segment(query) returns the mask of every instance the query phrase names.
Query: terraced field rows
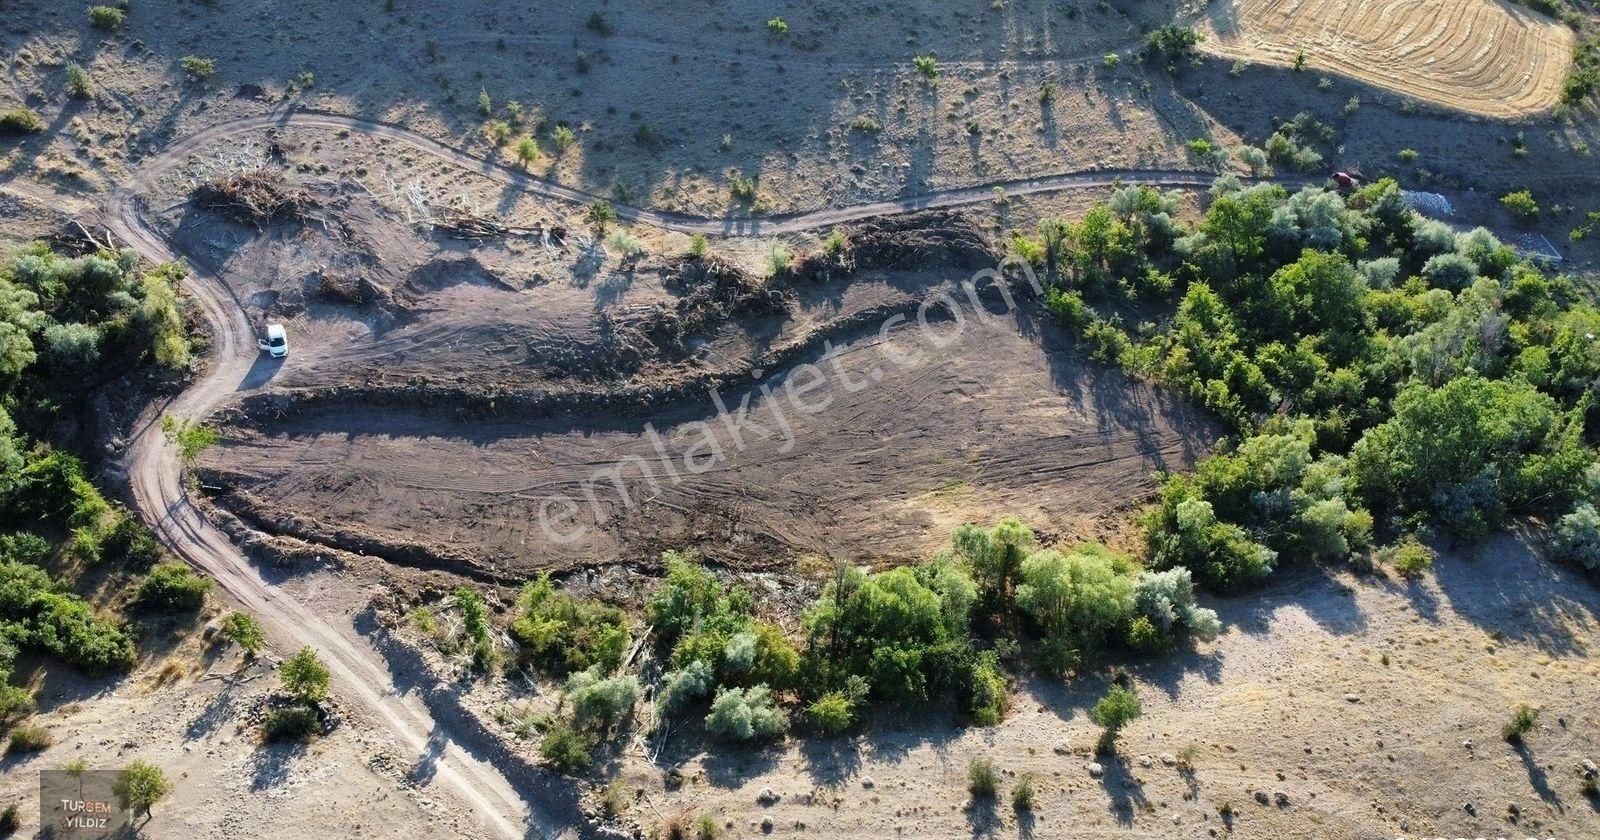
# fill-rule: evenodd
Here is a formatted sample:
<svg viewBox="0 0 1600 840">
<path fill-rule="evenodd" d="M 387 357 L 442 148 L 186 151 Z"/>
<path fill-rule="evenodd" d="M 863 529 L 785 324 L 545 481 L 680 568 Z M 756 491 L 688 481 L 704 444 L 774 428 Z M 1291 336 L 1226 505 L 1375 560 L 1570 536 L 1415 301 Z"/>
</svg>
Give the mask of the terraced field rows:
<svg viewBox="0 0 1600 840">
<path fill-rule="evenodd" d="M 1492 117 L 1515 117 L 1539 112 L 1554 107 L 1571 58 L 1575 35 L 1561 23 L 1499 0 L 1232 0 L 1218 4 L 1202 23 L 1204 50 L 1223 57 L 1290 67 L 1303 51 L 1309 70 L 1336 73 L 1427 102 Z"/>
</svg>

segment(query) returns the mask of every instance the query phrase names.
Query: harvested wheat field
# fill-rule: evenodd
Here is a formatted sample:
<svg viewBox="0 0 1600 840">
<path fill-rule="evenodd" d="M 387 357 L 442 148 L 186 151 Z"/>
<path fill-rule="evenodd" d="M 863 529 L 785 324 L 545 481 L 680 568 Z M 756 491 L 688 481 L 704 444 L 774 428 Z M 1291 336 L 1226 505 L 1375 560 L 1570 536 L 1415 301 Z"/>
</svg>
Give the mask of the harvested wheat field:
<svg viewBox="0 0 1600 840">
<path fill-rule="evenodd" d="M 1308 70 L 1337 73 L 1429 103 L 1491 117 L 1519 117 L 1548 110 L 1556 104 L 1574 44 L 1574 33 L 1557 21 L 1500 0 L 1359 0 L 1235 0 L 1217 5 L 1203 23 L 1203 49 L 1226 58 L 1291 67 L 1302 53 Z"/>
</svg>

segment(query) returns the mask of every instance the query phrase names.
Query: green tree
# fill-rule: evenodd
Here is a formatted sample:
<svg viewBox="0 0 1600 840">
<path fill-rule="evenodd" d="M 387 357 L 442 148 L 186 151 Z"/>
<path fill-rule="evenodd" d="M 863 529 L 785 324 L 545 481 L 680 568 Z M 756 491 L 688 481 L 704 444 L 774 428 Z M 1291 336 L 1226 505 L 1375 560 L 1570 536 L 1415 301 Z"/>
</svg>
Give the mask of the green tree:
<svg viewBox="0 0 1600 840">
<path fill-rule="evenodd" d="M 1017 590 L 1017 604 L 1035 623 L 1044 635 L 1070 638 L 1084 649 L 1095 649 L 1117 628 L 1130 619 L 1132 613 L 1134 584 L 1131 561 L 1099 545 L 1085 544 L 1067 554 L 1051 549 L 1031 554 L 1021 565 L 1021 583 Z"/>
<path fill-rule="evenodd" d="M 265 645 L 264 631 L 258 621 L 248 613 L 235 610 L 223 621 L 221 632 L 224 637 L 245 651 L 247 658 L 253 659 Z"/>
<path fill-rule="evenodd" d="M 1090 718 L 1104 730 L 1097 744 L 1097 751 L 1105 756 L 1115 753 L 1115 743 L 1120 730 L 1142 714 L 1142 705 L 1132 690 L 1120 685 L 1113 685 L 1104 696 L 1097 701 L 1090 711 Z"/>
<path fill-rule="evenodd" d="M 292 697 L 305 704 L 315 704 L 327 698 L 329 690 L 330 671 L 311 646 L 306 646 L 289 659 L 281 663 L 278 670 L 283 687 Z"/>
<path fill-rule="evenodd" d="M 173 786 L 162 769 L 145 761 L 134 761 L 120 771 L 114 783 L 113 792 L 124 809 L 133 813 L 135 817 L 142 816 L 149 820 L 153 806 L 172 792 Z"/>
</svg>

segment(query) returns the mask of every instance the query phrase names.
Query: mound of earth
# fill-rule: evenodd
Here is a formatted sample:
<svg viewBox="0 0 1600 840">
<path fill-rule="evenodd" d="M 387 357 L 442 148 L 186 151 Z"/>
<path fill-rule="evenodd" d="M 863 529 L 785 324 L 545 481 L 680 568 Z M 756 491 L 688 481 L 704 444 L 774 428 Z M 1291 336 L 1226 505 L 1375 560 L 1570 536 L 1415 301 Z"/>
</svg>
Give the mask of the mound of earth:
<svg viewBox="0 0 1600 840">
<path fill-rule="evenodd" d="M 1337 73 L 1426 102 L 1493 117 L 1522 116 L 1554 108 L 1570 63 L 1575 35 L 1563 24 L 1502 0 L 1308 0 L 1228 0 L 1214 5 L 1202 24 L 1204 50 L 1223 57 L 1290 67 L 1302 53 L 1309 70 Z"/>
</svg>

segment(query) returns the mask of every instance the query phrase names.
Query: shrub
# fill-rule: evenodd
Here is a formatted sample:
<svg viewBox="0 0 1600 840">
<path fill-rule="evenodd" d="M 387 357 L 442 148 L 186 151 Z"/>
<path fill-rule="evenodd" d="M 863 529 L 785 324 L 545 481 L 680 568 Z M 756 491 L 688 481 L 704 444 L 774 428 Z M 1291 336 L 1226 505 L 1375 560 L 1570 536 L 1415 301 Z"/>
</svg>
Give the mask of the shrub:
<svg viewBox="0 0 1600 840">
<path fill-rule="evenodd" d="M 637 700 L 639 692 L 638 681 L 632 675 L 621 675 L 609 678 L 601 678 L 595 669 L 572 674 L 563 689 L 566 700 L 572 705 L 575 722 L 579 727 L 604 729 L 628 716 Z"/>
<path fill-rule="evenodd" d="M 192 79 L 198 81 L 204 81 L 213 76 L 216 70 L 216 63 L 214 59 L 200 57 L 192 55 L 186 55 L 179 59 L 180 68 Z"/>
<path fill-rule="evenodd" d="M 617 214 L 610 203 L 604 199 L 600 199 L 590 206 L 586 213 L 585 218 L 587 222 L 598 230 L 604 230 L 605 226 L 617 220 Z"/>
<path fill-rule="evenodd" d="M 0 837 L 7 837 L 15 833 L 20 826 L 20 818 L 19 807 L 13 803 L 0 810 Z"/>
<path fill-rule="evenodd" d="M 688 249 L 688 254 L 695 259 L 703 259 L 709 255 L 710 249 L 709 240 L 702 234 L 691 234 Z"/>
<path fill-rule="evenodd" d="M 1001 669 L 998 656 L 994 651 L 985 651 L 976 658 L 969 681 L 970 693 L 969 711 L 975 724 L 979 726 L 997 726 L 1004 717 L 1009 702 L 1007 681 Z"/>
<path fill-rule="evenodd" d="M 715 736 L 734 741 L 746 741 L 776 737 L 787 730 L 788 720 L 784 712 L 775 706 L 769 689 L 762 684 L 747 689 L 723 688 L 717 692 L 705 721 L 707 731 Z"/>
<path fill-rule="evenodd" d="M 70 96 L 81 99 L 90 97 L 92 93 L 92 82 L 88 71 L 77 63 L 68 63 L 66 70 L 66 89 Z"/>
<path fill-rule="evenodd" d="M 1538 217 L 1540 210 L 1539 206 L 1527 189 L 1507 193 L 1499 200 L 1518 220 L 1529 221 Z"/>
<path fill-rule="evenodd" d="M 308 705 L 297 703 L 292 705 L 276 708 L 270 711 L 264 719 L 262 725 L 262 737 L 269 742 L 306 740 L 319 731 L 321 724 L 321 717 L 316 709 Z"/>
<path fill-rule="evenodd" d="M 300 702 L 307 704 L 317 703 L 327 698 L 330 678 L 330 672 L 312 647 L 306 646 L 290 658 L 280 663 L 278 670 L 283 689 Z"/>
<path fill-rule="evenodd" d="M 105 30 L 115 30 L 121 28 L 125 22 L 125 11 L 121 8 L 109 6 L 91 6 L 88 10 L 89 18 L 94 27 Z"/>
<path fill-rule="evenodd" d="M 198 575 L 187 565 L 175 562 L 157 564 L 141 584 L 138 594 L 138 600 L 142 605 L 155 610 L 167 612 L 194 611 L 203 606 L 206 593 L 212 588 L 213 580 Z"/>
<path fill-rule="evenodd" d="M 485 88 L 481 88 L 477 100 L 478 109 L 480 114 L 485 117 L 491 116 L 493 112 L 492 100 Z"/>
<path fill-rule="evenodd" d="M 766 22 L 766 26 L 769 32 L 776 36 L 782 36 L 787 34 L 789 27 L 787 23 L 781 18 L 774 17 Z"/>
<path fill-rule="evenodd" d="M 498 147 L 508 142 L 512 134 L 512 128 L 506 120 L 487 120 L 484 125 L 485 134 L 492 144 Z"/>
<path fill-rule="evenodd" d="M 1018 606 L 1034 621 L 1044 635 L 1073 638 L 1083 648 L 1092 649 L 1100 645 L 1109 633 L 1129 619 L 1133 608 L 1133 583 L 1130 560 L 1097 545 L 1084 545 L 1065 555 L 1051 548 L 1031 555 L 1022 563 L 1016 599 Z"/>
<path fill-rule="evenodd" d="M 1409 148 L 1405 148 L 1400 150 L 1397 154 L 1398 159 L 1402 162 L 1407 163 L 1414 163 L 1420 156 L 1416 150 Z"/>
<path fill-rule="evenodd" d="M 525 135 L 519 139 L 515 147 L 516 158 L 525 166 L 530 165 L 537 161 L 540 156 L 540 151 L 538 143 L 534 137 Z"/>
<path fill-rule="evenodd" d="M 1553 548 L 1557 557 L 1580 565 L 1591 572 L 1600 571 L 1600 514 L 1592 504 L 1584 501 L 1559 520 L 1554 533 Z"/>
<path fill-rule="evenodd" d="M 806 707 L 806 717 L 809 723 L 824 735 L 838 735 L 849 729 L 856 722 L 855 703 L 849 695 L 841 691 L 826 692 Z"/>
<path fill-rule="evenodd" d="M 1012 804 L 1014 809 L 1021 812 L 1028 812 L 1033 810 L 1035 802 L 1035 790 L 1033 773 L 1022 773 L 1017 784 L 1012 790 Z"/>
<path fill-rule="evenodd" d="M 1136 695 L 1129 689 L 1120 685 L 1113 685 L 1104 696 L 1097 701 L 1090 711 L 1090 719 L 1105 729 L 1097 745 L 1097 752 L 1106 755 L 1113 754 L 1115 750 L 1115 742 L 1121 728 L 1142 714 L 1142 706 Z"/>
<path fill-rule="evenodd" d="M 773 278 L 781 278 L 787 276 L 792 267 L 793 257 L 793 252 L 781 243 L 773 243 L 770 247 L 767 258 L 768 268 L 768 277 Z"/>
<path fill-rule="evenodd" d="M 606 239 L 606 244 L 621 255 L 624 261 L 631 261 L 636 260 L 644 254 L 644 248 L 635 237 L 621 230 L 612 232 Z"/>
<path fill-rule="evenodd" d="M 937 59 L 930 55 L 919 55 L 913 58 L 914 69 L 927 81 L 936 81 L 940 74 Z"/>
<path fill-rule="evenodd" d="M 1533 730 L 1537 723 L 1539 711 L 1524 703 L 1517 706 L 1502 730 L 1503 739 L 1514 744 L 1520 743 L 1525 735 Z"/>
<path fill-rule="evenodd" d="M 178 447 L 180 461 L 186 465 L 193 464 L 200 454 L 220 441 L 220 433 L 214 429 L 197 423 L 187 418 L 180 419 L 172 415 L 164 415 L 162 419 L 162 432 L 167 441 Z"/>
<path fill-rule="evenodd" d="M 16 754 L 42 751 L 53 743 L 53 739 L 48 730 L 41 726 L 35 725 L 20 725 L 15 727 L 10 731 L 8 748 L 11 753 Z"/>
<path fill-rule="evenodd" d="M 997 794 L 999 783 L 999 775 L 990 759 L 974 759 L 969 762 L 968 774 L 969 778 L 969 793 L 976 799 L 992 799 Z"/>
<path fill-rule="evenodd" d="M 599 12 L 595 12 L 590 15 L 586 22 L 586 28 L 595 33 L 602 36 L 608 36 L 613 34 L 614 30 L 612 26 L 606 18 Z"/>
<path fill-rule="evenodd" d="M 708 696 L 715 685 L 714 676 L 710 665 L 700 660 L 694 660 L 684 667 L 665 674 L 658 698 L 658 713 L 663 717 L 680 710 L 692 702 Z"/>
<path fill-rule="evenodd" d="M 1213 640 L 1220 631 L 1220 621 L 1215 611 L 1198 606 L 1195 600 L 1194 585 L 1190 570 L 1180 567 L 1158 572 L 1143 571 L 1135 581 L 1133 597 L 1135 610 L 1163 640 L 1178 635 L 1185 635 L 1205 641 Z"/>
<path fill-rule="evenodd" d="M 265 642 L 264 632 L 255 618 L 248 613 L 236 611 L 223 620 L 221 632 L 222 636 L 242 648 L 248 656 L 253 658 L 264 646 Z"/>
<path fill-rule="evenodd" d="M 1431 565 L 1435 557 L 1434 551 L 1422 542 L 1413 534 L 1408 534 L 1398 542 L 1384 550 L 1380 555 L 1380 559 L 1392 565 L 1398 573 L 1407 578 L 1415 578 L 1421 576 Z"/>
<path fill-rule="evenodd" d="M 549 675 L 558 677 L 598 667 L 602 673 L 609 673 L 619 666 L 628 646 L 627 616 L 621 610 L 587 599 L 580 599 L 556 590 L 547 572 L 525 586 L 518 600 L 519 615 L 510 628 L 510 635 L 518 643 L 523 661 Z"/>
<path fill-rule="evenodd" d="M 40 117 L 30 109 L 19 107 L 0 111 L 0 133 L 18 134 L 25 133 L 37 133 L 43 131 L 44 124 Z"/>
<path fill-rule="evenodd" d="M 576 143 L 576 135 L 573 129 L 566 125 L 562 124 L 558 124 L 554 129 L 552 133 L 552 142 L 558 153 L 565 152 Z"/>
<path fill-rule="evenodd" d="M 554 720 L 544 733 L 539 746 L 540 757 L 545 764 L 556 771 L 571 774 L 586 770 L 592 762 L 593 741 L 589 735 L 564 722 Z"/>
<path fill-rule="evenodd" d="M 1146 45 L 1152 54 L 1169 60 L 1191 54 L 1202 39 L 1200 33 L 1191 27 L 1173 24 L 1159 27 L 1146 35 Z"/>
<path fill-rule="evenodd" d="M 0 728 L 14 721 L 33 713 L 37 708 L 36 702 L 30 693 L 23 687 L 0 683 Z M 9 679 L 9 663 L 0 663 L 8 666 L 0 669 L 0 675 Z"/>
</svg>

